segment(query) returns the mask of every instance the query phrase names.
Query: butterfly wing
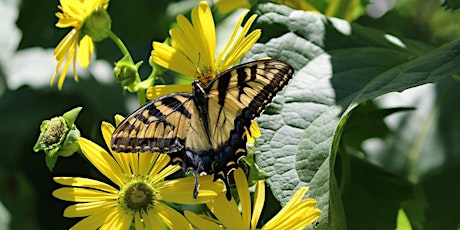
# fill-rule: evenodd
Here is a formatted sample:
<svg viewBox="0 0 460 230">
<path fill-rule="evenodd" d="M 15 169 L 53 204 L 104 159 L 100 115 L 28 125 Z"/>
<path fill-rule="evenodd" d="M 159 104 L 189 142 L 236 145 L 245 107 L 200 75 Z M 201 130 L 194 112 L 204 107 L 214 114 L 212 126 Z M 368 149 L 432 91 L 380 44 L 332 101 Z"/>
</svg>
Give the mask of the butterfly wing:
<svg viewBox="0 0 460 230">
<path fill-rule="evenodd" d="M 260 115 L 268 104 L 272 101 L 275 96 L 288 82 L 292 77 L 294 70 L 290 65 L 284 62 L 276 60 L 261 60 L 243 64 L 235 67 L 221 74 L 215 79 L 204 89 L 208 99 L 208 129 L 212 144 L 212 148 L 216 150 L 215 163 L 215 170 L 216 176 L 226 180 L 229 172 L 237 167 L 237 161 L 242 157 L 246 155 L 246 137 L 245 132 L 248 130 L 252 120 Z"/>
<path fill-rule="evenodd" d="M 187 108 L 193 102 L 191 94 L 185 93 L 176 93 L 167 95 L 151 101 L 141 107 L 131 114 L 120 123 L 112 135 L 111 142 L 111 147 L 114 152 L 148 152 L 171 153 L 178 152 L 184 148 L 185 141 L 190 124 L 190 120 L 192 116 L 192 111 Z"/>
</svg>

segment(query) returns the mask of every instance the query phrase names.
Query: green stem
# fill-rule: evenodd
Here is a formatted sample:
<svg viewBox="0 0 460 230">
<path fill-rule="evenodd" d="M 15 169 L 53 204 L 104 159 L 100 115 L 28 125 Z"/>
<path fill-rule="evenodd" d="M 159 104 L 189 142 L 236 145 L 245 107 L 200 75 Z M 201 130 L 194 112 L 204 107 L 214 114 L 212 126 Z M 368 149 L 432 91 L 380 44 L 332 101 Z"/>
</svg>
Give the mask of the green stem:
<svg viewBox="0 0 460 230">
<path fill-rule="evenodd" d="M 128 50 L 124 44 L 119 37 L 115 35 L 112 31 L 109 31 L 109 36 L 113 41 L 119 48 L 123 55 L 124 56 L 129 55 L 130 57 L 130 54 Z"/>
<path fill-rule="evenodd" d="M 112 40 L 119 48 L 123 56 L 129 56 L 131 59 L 132 60 L 131 56 L 128 50 L 120 38 L 111 31 L 109 31 L 109 36 Z M 140 106 L 144 105 L 146 102 L 145 92 L 146 88 L 142 87 L 136 89 L 137 96 L 138 100 Z M 141 78 L 140 78 L 139 74 L 136 74 L 136 78 L 135 82 L 141 82 Z"/>
<path fill-rule="evenodd" d="M 144 105 L 146 102 L 145 90 L 143 89 L 139 89 L 137 92 L 138 101 L 140 106 Z"/>
</svg>

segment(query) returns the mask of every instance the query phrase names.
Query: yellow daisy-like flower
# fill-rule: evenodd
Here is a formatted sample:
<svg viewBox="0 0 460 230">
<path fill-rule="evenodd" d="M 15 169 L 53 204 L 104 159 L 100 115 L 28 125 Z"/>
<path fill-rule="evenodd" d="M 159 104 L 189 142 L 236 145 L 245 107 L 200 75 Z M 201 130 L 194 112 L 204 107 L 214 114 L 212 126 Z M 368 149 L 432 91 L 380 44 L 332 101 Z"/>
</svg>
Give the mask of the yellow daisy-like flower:
<svg viewBox="0 0 460 230">
<path fill-rule="evenodd" d="M 184 204 L 196 204 L 206 202 L 214 198 L 225 190 L 223 184 L 219 182 L 213 182 L 212 176 L 200 176 L 200 191 L 196 200 L 193 199 L 194 178 L 190 177 L 165 181 L 165 178 L 181 168 L 176 165 L 169 165 L 169 156 L 165 154 L 141 153 L 124 154 L 112 152 L 108 152 L 96 144 L 84 138 L 79 138 L 78 142 L 84 155 L 95 167 L 119 188 L 116 188 L 106 183 L 91 179 L 75 177 L 55 177 L 54 180 L 58 183 L 69 187 L 60 188 L 54 191 L 53 195 L 57 198 L 78 203 L 67 207 L 64 212 L 64 217 L 86 217 L 71 228 L 74 229 L 129 229 L 133 222 L 136 230 L 153 229 L 191 229 L 190 225 L 180 213 L 166 204 L 170 202 Z M 110 124 L 104 122 L 101 128 L 105 142 L 109 146 L 110 138 L 115 128 Z"/>
<path fill-rule="evenodd" d="M 76 71 L 76 60 L 82 67 L 86 68 L 89 64 L 91 56 L 94 50 L 93 38 L 87 34 L 82 32 L 82 28 L 88 18 L 96 11 L 100 9 L 107 9 L 109 0 L 60 0 L 60 4 L 58 7 L 62 12 L 55 13 L 59 20 L 56 24 L 56 27 L 62 28 L 73 27 L 73 29 L 63 38 L 54 51 L 54 56 L 58 63 L 54 74 L 50 83 L 52 86 L 59 71 L 62 66 L 62 71 L 59 77 L 58 84 L 59 91 L 61 90 L 68 70 L 70 66 L 70 63 L 73 63 L 74 75 L 74 80 L 78 82 L 78 77 Z"/>
<path fill-rule="evenodd" d="M 228 201 L 224 195 L 219 195 L 214 199 L 206 204 L 211 211 L 218 220 L 215 220 L 209 217 L 204 217 L 191 212 L 184 212 L 187 219 L 198 229 L 214 229 L 219 230 L 223 229 L 236 230 L 251 230 L 256 229 L 259 218 L 263 207 L 265 190 L 264 181 L 260 180 L 257 182 L 254 197 L 254 203 L 252 213 L 251 207 L 249 190 L 245 175 L 241 168 L 234 171 L 234 176 L 241 205 L 241 213 L 238 206 L 234 200 Z M 290 229 L 302 229 L 314 222 L 319 218 L 321 211 L 315 207 L 317 200 L 310 198 L 301 200 L 309 188 L 301 187 L 294 195 L 291 199 L 281 211 L 265 224 L 261 229 L 279 230 Z"/>
<path fill-rule="evenodd" d="M 203 86 L 208 83 L 220 73 L 228 69 L 240 59 L 255 43 L 261 35 L 261 31 L 257 29 L 248 34 L 248 32 L 257 15 L 253 15 L 249 18 L 240 31 L 240 26 L 248 11 L 242 14 L 230 38 L 225 47 L 215 59 L 216 47 L 216 39 L 215 26 L 212 14 L 207 2 L 202 0 L 199 6 L 193 9 L 191 15 L 191 22 L 182 15 L 177 16 L 178 27 L 170 29 L 171 45 L 157 42 L 153 42 L 153 50 L 151 54 L 151 58 L 153 62 L 163 67 L 200 81 Z"/>
</svg>

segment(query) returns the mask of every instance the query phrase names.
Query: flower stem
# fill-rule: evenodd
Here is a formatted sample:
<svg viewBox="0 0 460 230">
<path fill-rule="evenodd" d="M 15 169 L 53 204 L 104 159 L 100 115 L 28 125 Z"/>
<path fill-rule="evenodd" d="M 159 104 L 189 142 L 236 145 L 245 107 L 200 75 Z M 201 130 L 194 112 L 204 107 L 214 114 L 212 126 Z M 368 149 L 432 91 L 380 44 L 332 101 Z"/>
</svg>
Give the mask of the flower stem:
<svg viewBox="0 0 460 230">
<path fill-rule="evenodd" d="M 119 48 L 123 56 L 129 56 L 129 57 L 132 61 L 132 58 L 128 50 L 120 38 L 111 31 L 109 31 L 109 36 L 112 40 Z M 139 87 L 136 90 L 138 101 L 140 106 L 144 105 L 146 103 L 145 90 L 147 88 Z M 141 82 L 141 79 L 138 73 L 137 72 L 135 82 Z"/>
<path fill-rule="evenodd" d="M 137 95 L 139 104 L 141 106 L 145 104 L 146 102 L 145 90 L 143 89 L 141 89 L 137 91 Z"/>
<path fill-rule="evenodd" d="M 123 56 L 128 55 L 130 56 L 130 54 L 128 50 L 124 44 L 118 36 L 116 35 L 110 30 L 108 35 L 112 40 L 119 48 L 123 55 Z"/>
</svg>

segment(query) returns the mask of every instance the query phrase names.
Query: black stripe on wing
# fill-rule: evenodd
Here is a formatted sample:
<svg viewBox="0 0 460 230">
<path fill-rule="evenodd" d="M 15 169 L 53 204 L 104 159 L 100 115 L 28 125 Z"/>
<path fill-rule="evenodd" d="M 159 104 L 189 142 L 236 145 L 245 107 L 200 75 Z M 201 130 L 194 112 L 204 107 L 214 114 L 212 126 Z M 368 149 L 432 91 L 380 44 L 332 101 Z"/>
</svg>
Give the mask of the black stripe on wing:
<svg viewBox="0 0 460 230">
<path fill-rule="evenodd" d="M 154 100 L 139 108 L 120 123 L 112 135 L 111 142 L 111 147 L 114 152 L 151 152 L 168 153 L 180 151 L 184 146 L 186 136 L 192 114 L 187 107 L 191 102 L 193 104 L 192 95 L 187 93 L 176 93 L 167 95 Z"/>
<path fill-rule="evenodd" d="M 229 70 L 224 72 L 207 86 L 205 90 L 211 98 L 217 94 L 217 100 L 221 108 L 234 109 L 236 114 L 245 111 L 244 118 L 251 120 L 260 115 L 268 104 L 272 101 L 274 97 L 288 82 L 292 77 L 294 70 L 289 64 L 278 60 L 269 59 L 250 62 L 235 67 Z M 215 89 L 217 93 L 212 93 Z"/>
</svg>

